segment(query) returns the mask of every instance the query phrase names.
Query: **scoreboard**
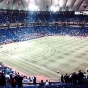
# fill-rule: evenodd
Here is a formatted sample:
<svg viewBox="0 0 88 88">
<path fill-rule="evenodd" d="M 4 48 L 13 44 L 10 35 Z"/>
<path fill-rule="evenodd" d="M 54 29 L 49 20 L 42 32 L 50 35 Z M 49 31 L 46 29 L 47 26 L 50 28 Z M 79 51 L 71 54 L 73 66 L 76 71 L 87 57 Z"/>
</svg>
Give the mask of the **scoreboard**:
<svg viewBox="0 0 88 88">
<path fill-rule="evenodd" d="M 88 15 L 88 11 L 75 11 L 75 15 Z"/>
</svg>

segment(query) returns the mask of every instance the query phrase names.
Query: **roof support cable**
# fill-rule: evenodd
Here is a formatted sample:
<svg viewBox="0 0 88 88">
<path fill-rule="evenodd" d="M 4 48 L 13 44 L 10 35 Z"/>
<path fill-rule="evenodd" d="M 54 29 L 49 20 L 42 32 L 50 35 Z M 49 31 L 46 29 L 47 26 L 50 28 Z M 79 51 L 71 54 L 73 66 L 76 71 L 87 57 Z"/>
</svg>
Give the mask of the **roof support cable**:
<svg viewBox="0 0 88 88">
<path fill-rule="evenodd" d="M 64 6 L 66 11 L 67 11 L 67 5 L 66 7 L 68 0 L 66 0 L 66 2 Z"/>
<path fill-rule="evenodd" d="M 26 9 L 22 0 L 21 1 L 21 2 L 24 8 L 25 11 Z"/>
<path fill-rule="evenodd" d="M 77 0 L 74 0 L 74 1 L 71 6 L 71 10 L 72 9 L 76 1 Z"/>
<path fill-rule="evenodd" d="M 14 8 L 13 8 L 15 0 L 13 0 L 12 7 L 12 15 L 13 13 Z"/>
<path fill-rule="evenodd" d="M 82 4 L 85 0 L 82 0 L 77 10 L 78 12 L 79 10 L 79 9 Z"/>
</svg>

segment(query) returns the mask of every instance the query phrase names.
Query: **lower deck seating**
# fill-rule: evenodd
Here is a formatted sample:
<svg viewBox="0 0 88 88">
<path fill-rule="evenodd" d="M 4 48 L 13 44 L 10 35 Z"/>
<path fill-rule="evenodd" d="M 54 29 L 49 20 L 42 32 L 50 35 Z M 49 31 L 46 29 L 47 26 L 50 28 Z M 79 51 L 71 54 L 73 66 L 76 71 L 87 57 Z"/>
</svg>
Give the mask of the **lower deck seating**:
<svg viewBox="0 0 88 88">
<path fill-rule="evenodd" d="M 80 85 L 76 85 L 64 84 L 57 84 L 59 85 L 55 85 L 43 86 L 36 86 L 32 85 L 31 87 L 31 85 L 27 86 L 23 86 L 22 88 L 88 88 L 88 84 Z M 12 88 L 11 85 L 6 85 L 6 87 L 4 88 Z M 18 88 L 18 86 L 15 87 Z"/>
<path fill-rule="evenodd" d="M 69 27 L 57 26 L 59 27 L 53 26 L 41 26 L 43 27 L 39 26 L 35 26 L 37 27 L 28 27 L 16 28 L 4 29 L 0 29 L 0 44 L 7 43 L 16 42 L 20 41 L 24 41 L 32 39 L 41 37 L 49 35 L 58 35 L 56 34 L 60 35 L 64 35 L 75 36 L 86 36 L 87 38 L 88 32 L 88 27 L 82 27 L 84 28 L 76 27 Z"/>
</svg>

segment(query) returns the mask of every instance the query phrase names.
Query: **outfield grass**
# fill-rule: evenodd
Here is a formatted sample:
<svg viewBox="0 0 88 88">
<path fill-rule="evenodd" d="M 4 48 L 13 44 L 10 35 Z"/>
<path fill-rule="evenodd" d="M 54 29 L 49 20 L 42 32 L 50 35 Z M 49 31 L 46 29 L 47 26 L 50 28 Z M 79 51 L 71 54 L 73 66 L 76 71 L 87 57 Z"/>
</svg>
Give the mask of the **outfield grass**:
<svg viewBox="0 0 88 88">
<path fill-rule="evenodd" d="M 30 76 L 36 76 L 43 75 L 50 78 L 57 79 L 58 76 L 56 72 L 57 72 L 57 70 L 62 74 L 68 73 L 68 74 L 73 72 L 74 71 L 78 72 L 79 69 L 83 70 L 81 71 L 86 71 L 88 68 L 88 40 L 86 39 L 77 38 L 73 37 L 59 36 L 48 36 L 50 37 L 45 37 L 22 42 L 9 44 L 3 45 L 3 48 L 0 49 L 0 62 L 2 62 Z"/>
</svg>

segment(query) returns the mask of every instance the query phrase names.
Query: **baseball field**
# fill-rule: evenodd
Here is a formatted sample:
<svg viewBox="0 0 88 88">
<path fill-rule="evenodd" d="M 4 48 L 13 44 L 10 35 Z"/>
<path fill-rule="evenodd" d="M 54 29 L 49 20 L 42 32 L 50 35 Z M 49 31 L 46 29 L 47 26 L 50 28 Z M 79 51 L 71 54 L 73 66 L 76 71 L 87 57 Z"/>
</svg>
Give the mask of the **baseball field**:
<svg viewBox="0 0 88 88">
<path fill-rule="evenodd" d="M 64 36 L 47 36 L 49 37 L 44 37 L 30 40 L 21 42 L 13 43 L 2 45 L 2 48 L 0 48 L 0 62 L 1 62 L 6 65 L 12 68 L 13 69 L 18 71 L 28 76 L 34 76 L 41 77 L 42 80 L 44 78 L 42 77 L 48 78 L 54 80 L 58 80 L 58 76 L 57 72 L 58 70 L 60 74 L 64 74 L 68 73 L 69 74 L 75 71 L 76 72 L 78 72 L 79 69 L 86 72 L 88 68 L 88 39 L 74 37 Z"/>
</svg>

